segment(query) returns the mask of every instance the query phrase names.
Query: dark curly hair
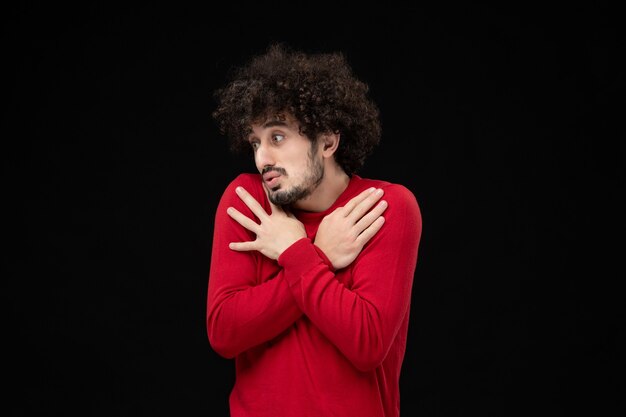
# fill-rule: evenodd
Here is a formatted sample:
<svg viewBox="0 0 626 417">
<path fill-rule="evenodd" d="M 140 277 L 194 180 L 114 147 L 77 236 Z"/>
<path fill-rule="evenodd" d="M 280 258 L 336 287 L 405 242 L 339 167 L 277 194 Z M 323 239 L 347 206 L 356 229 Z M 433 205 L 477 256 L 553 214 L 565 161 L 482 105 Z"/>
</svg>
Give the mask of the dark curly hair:
<svg viewBox="0 0 626 417">
<path fill-rule="evenodd" d="M 221 133 L 229 137 L 231 150 L 251 149 L 247 141 L 252 124 L 261 123 L 270 118 L 284 118 L 284 114 L 291 114 L 299 123 L 300 133 L 313 141 L 322 133 L 339 133 L 341 140 L 334 159 L 346 173 L 352 174 L 362 167 L 366 158 L 380 141 L 381 131 L 378 107 L 368 96 L 368 85 L 355 78 L 351 68 L 342 53 L 316 54 L 306 54 L 279 43 L 270 45 L 265 53 L 252 58 L 247 65 L 237 69 L 227 86 L 216 91 L 217 109 L 212 113 Z"/>
</svg>

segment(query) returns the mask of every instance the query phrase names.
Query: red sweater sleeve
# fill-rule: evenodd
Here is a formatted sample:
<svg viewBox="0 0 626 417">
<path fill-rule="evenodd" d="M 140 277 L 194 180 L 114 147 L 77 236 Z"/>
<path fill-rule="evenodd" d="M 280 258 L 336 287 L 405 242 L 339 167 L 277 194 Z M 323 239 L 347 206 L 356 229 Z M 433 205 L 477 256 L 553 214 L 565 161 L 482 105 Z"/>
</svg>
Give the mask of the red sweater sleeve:
<svg viewBox="0 0 626 417">
<path fill-rule="evenodd" d="M 358 369 L 364 371 L 371 370 L 382 363 L 408 311 L 422 225 L 420 211 L 414 195 L 405 187 L 398 185 L 385 186 L 385 199 L 390 203 L 384 215 L 386 220 L 382 228 L 363 249 L 351 267 L 333 273 L 309 239 L 301 239 L 285 250 L 278 260 L 279 264 L 284 267 L 285 277 L 300 309 L 353 364 Z M 349 288 L 337 279 L 339 275 L 352 273 L 352 284 Z"/>
<path fill-rule="evenodd" d="M 230 242 L 238 242 L 254 240 L 255 236 L 228 216 L 226 209 L 231 206 L 253 219 L 258 220 L 236 194 L 234 190 L 240 184 L 260 202 L 265 196 L 262 189 L 254 183 L 252 174 L 243 174 L 233 181 L 226 189 L 217 207 L 214 232 L 208 290 L 206 323 L 209 341 L 213 349 L 219 354 L 227 358 L 231 358 L 248 349 L 273 338 L 283 331 L 302 315 L 283 276 L 283 269 L 277 270 L 276 276 L 262 283 L 257 281 L 260 252 L 239 252 L 231 250 L 228 246 Z"/>
</svg>

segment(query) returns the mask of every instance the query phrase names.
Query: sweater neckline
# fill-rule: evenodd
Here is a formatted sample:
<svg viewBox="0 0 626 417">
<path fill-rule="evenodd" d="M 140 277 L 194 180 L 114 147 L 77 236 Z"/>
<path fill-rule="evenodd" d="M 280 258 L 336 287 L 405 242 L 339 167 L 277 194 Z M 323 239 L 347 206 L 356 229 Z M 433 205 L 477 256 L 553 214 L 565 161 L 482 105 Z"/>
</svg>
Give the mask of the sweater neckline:
<svg viewBox="0 0 626 417">
<path fill-rule="evenodd" d="M 355 174 L 351 174 L 349 183 L 346 188 L 329 208 L 320 212 L 315 212 L 297 209 L 291 209 L 292 212 L 300 221 L 305 222 L 315 220 L 321 217 L 325 216 L 333 211 L 337 208 L 343 206 L 350 198 L 354 196 L 354 193 L 358 186 L 358 184 L 362 178 Z"/>
</svg>

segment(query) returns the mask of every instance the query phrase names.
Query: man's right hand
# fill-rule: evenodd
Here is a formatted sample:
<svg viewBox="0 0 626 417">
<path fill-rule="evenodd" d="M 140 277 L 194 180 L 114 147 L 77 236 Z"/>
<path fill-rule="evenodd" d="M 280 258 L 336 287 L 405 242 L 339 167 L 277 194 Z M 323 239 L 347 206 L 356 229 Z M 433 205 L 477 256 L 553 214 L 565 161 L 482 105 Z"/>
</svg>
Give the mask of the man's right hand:
<svg viewBox="0 0 626 417">
<path fill-rule="evenodd" d="M 285 212 L 281 207 L 274 205 L 271 201 L 269 202 L 272 210 L 272 214 L 267 214 L 262 206 L 255 200 L 253 196 L 242 187 L 237 187 L 235 191 L 245 204 L 256 216 L 260 221 L 260 225 L 233 207 L 227 208 L 227 214 L 230 216 L 242 226 L 252 232 L 256 235 L 256 240 L 244 242 L 232 242 L 228 245 L 232 250 L 241 251 L 250 251 L 255 250 L 260 252 L 267 257 L 271 259 L 277 259 L 282 253 L 286 249 L 299 239 L 306 237 L 305 227 L 293 214 Z"/>
<path fill-rule="evenodd" d="M 387 207 L 387 202 L 383 200 L 370 210 L 383 195 L 383 190 L 371 188 L 351 199 L 345 206 L 336 209 L 322 220 L 317 232 L 314 244 L 320 248 L 328 258 L 336 270 L 346 267 L 354 261 L 365 245 L 382 227 L 385 220 L 382 214 Z"/>
</svg>

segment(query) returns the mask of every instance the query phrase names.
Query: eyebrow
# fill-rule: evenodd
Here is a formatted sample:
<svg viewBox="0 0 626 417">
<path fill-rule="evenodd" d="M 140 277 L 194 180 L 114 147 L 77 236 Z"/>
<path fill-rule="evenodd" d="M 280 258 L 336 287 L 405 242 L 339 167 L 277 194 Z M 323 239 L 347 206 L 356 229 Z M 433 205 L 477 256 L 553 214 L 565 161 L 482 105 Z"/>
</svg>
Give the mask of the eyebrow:
<svg viewBox="0 0 626 417">
<path fill-rule="evenodd" d="M 284 121 L 278 120 L 274 119 L 276 120 L 270 120 L 266 122 L 262 125 L 262 128 L 268 128 L 278 126 L 287 127 L 288 129 L 288 124 Z M 253 132 L 250 132 L 250 133 L 247 138 L 248 142 L 255 138 Z"/>
</svg>

